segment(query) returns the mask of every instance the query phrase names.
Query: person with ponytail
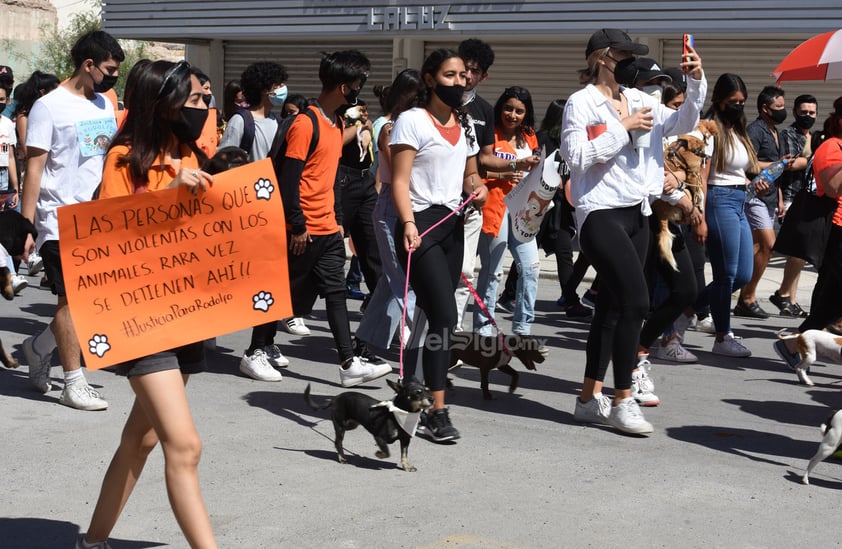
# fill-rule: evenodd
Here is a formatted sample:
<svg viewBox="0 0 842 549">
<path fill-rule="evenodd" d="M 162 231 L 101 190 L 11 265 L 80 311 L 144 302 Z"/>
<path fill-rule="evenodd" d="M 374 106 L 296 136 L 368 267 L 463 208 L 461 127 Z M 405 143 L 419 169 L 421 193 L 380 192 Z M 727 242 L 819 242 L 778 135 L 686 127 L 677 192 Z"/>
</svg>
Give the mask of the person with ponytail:
<svg viewBox="0 0 842 549">
<path fill-rule="evenodd" d="M 198 470 L 202 444 L 192 418 L 185 389 L 189 375 L 205 369 L 204 343 L 200 341 L 119 364 L 116 371 L 127 376 L 136 398 L 125 424 L 119 446 L 106 473 L 89 528 L 77 541 L 77 549 L 108 548 L 107 540 L 136 484 L 149 454 L 160 440 L 164 456 L 166 485 L 171 507 L 190 547 L 215 548 L 216 544 L 199 485 Z M 132 84 L 130 106 L 124 125 L 115 137 L 106 157 L 100 192 L 101 199 L 183 187 L 199 196 L 213 181 L 212 176 L 200 169 L 204 156 L 195 144 L 207 118 L 208 108 L 202 98 L 203 87 L 186 62 L 155 61 L 136 64 L 127 80 Z"/>
<path fill-rule="evenodd" d="M 457 320 L 456 303 L 454 293 L 461 271 L 464 247 L 463 224 L 459 215 L 452 215 L 461 204 L 463 192 L 474 195 L 474 204 L 481 207 L 489 193 L 478 174 L 476 156 L 479 152 L 472 127 L 462 106 L 466 75 L 465 64 L 456 51 L 438 48 L 427 57 L 420 71 L 426 94 L 421 106 L 393 114 L 394 124 L 390 139 L 393 197 L 398 218 L 395 230 L 395 250 L 400 262 L 410 271 L 410 283 L 416 294 L 416 305 L 426 313 L 429 329 L 423 346 L 422 359 L 425 382 L 432 392 L 435 400 L 422 425 L 429 436 L 437 442 L 455 440 L 461 435 L 452 425 L 445 403 L 446 374 L 449 365 L 451 336 Z M 405 354 L 406 378 L 414 374 L 416 361 L 410 352 Z"/>
</svg>

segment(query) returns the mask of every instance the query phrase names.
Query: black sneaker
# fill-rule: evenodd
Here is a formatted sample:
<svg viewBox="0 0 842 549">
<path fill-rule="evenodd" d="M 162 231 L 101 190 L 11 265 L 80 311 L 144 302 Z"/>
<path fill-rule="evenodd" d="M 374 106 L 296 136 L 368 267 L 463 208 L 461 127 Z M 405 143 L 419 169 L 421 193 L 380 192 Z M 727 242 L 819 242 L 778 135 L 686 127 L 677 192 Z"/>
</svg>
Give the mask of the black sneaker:
<svg viewBox="0 0 842 549">
<path fill-rule="evenodd" d="M 355 356 L 359 357 L 367 363 L 378 366 L 387 365 L 389 364 L 387 362 L 373 354 L 367 347 L 366 343 L 358 338 L 354 338 L 352 348 Z"/>
<path fill-rule="evenodd" d="M 753 301 L 752 303 L 745 304 L 747 303 L 740 302 L 734 307 L 733 312 L 734 316 L 762 319 L 767 319 L 771 316 L 769 313 L 762 309 L 757 301 Z"/>
<path fill-rule="evenodd" d="M 427 414 L 425 419 L 424 432 L 437 442 L 444 442 L 459 439 L 461 435 L 457 429 L 453 427 L 450 421 L 447 408 L 443 408 Z"/>
<path fill-rule="evenodd" d="M 574 304 L 569 304 L 564 308 L 566 316 L 570 318 L 581 319 L 586 319 L 591 317 L 593 313 L 592 309 L 583 305 L 581 302 L 578 301 Z"/>
</svg>

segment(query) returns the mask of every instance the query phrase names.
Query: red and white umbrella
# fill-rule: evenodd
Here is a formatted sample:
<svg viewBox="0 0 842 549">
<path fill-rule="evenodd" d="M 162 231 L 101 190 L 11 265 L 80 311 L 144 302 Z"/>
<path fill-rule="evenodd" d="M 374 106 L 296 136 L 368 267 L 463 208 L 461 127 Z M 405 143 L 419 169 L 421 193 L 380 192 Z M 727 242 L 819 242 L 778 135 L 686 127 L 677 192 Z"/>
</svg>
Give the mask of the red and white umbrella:
<svg viewBox="0 0 842 549">
<path fill-rule="evenodd" d="M 818 81 L 838 79 L 842 79 L 842 29 L 825 33 L 809 39 L 801 44 L 786 56 L 773 73 L 778 82 L 785 81 Z"/>
</svg>

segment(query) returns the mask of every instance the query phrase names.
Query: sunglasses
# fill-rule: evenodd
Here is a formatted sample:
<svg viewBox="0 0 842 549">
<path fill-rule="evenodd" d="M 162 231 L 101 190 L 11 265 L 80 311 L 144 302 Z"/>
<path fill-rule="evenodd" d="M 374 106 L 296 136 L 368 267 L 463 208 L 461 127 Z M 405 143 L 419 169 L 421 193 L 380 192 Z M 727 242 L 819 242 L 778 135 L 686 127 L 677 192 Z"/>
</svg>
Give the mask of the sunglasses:
<svg viewBox="0 0 842 549">
<path fill-rule="evenodd" d="M 167 87 L 171 82 L 175 82 L 173 78 L 177 72 L 181 71 L 184 72 L 189 72 L 191 67 L 187 61 L 181 60 L 170 68 L 164 75 L 162 82 L 157 95 L 157 98 L 162 97 Z"/>
<path fill-rule="evenodd" d="M 509 87 L 504 90 L 503 95 L 507 97 L 513 97 L 523 102 L 524 102 L 532 98 L 530 96 L 526 91 L 521 88 Z"/>
</svg>

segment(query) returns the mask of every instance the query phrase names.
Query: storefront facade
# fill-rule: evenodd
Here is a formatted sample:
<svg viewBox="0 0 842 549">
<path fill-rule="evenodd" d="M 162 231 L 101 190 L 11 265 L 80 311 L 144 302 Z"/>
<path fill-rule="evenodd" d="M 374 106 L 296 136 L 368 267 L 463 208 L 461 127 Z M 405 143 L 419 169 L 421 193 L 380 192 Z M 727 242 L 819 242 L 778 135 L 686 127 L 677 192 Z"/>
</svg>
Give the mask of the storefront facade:
<svg viewBox="0 0 842 549">
<path fill-rule="evenodd" d="M 237 78 L 247 64 L 257 60 L 274 60 L 288 67 L 290 92 L 313 96 L 319 91 L 317 72 L 320 52 L 351 48 L 361 49 L 372 61 L 372 72 L 364 99 L 374 101 L 370 89 L 374 84 L 386 84 L 403 68 L 420 66 L 426 52 L 437 47 L 457 45 L 463 38 L 478 37 L 492 44 L 497 57 L 488 80 L 479 90 L 492 104 L 503 88 L 515 84 L 527 87 L 533 95 L 538 119 L 551 99 L 566 97 L 579 88 L 576 71 L 584 67 L 584 48 L 588 37 L 596 28 L 609 27 L 623 28 L 634 38 L 649 45 L 650 55 L 668 67 L 679 63 L 682 33 L 693 33 L 711 84 L 723 71 L 742 75 L 749 88 L 749 115 L 753 117 L 755 96 L 764 85 L 775 83 L 770 74 L 779 61 L 800 42 L 816 34 L 842 27 L 842 8 L 837 0 L 807 1 L 794 5 L 780 1 L 608 2 L 565 2 L 494 0 L 478 2 L 411 2 L 311 0 L 307 1 L 231 0 L 218 2 L 107 0 L 104 6 L 105 29 L 119 37 L 188 42 L 188 59 L 208 72 L 218 91 L 226 81 Z M 784 82 L 788 106 L 799 93 L 811 93 L 819 98 L 821 119 L 842 90 L 838 82 Z"/>
</svg>

